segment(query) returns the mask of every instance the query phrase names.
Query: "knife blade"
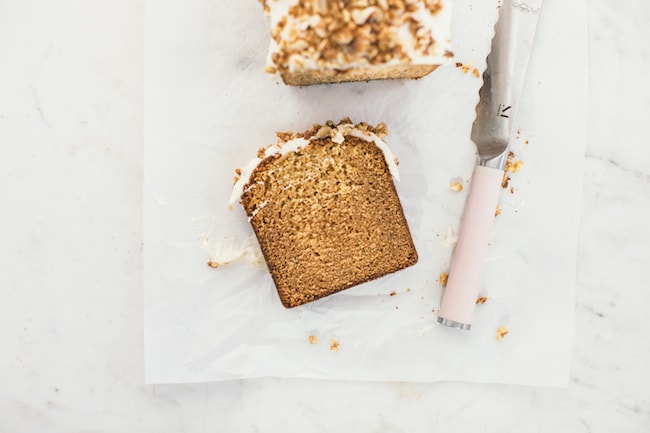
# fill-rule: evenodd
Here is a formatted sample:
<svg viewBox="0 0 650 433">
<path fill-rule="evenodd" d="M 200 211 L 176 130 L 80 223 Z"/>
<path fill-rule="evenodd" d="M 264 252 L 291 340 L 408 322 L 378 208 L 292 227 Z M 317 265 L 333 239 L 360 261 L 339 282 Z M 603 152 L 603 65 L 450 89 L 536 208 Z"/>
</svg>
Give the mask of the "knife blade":
<svg viewBox="0 0 650 433">
<path fill-rule="evenodd" d="M 472 178 L 470 190 L 462 219 L 457 242 L 452 259 L 447 283 L 444 291 L 437 323 L 462 330 L 470 330 L 479 289 L 481 274 L 502 182 L 509 143 L 524 81 L 543 0 L 529 0 L 525 3 L 512 0 L 504 0 L 501 4 L 485 72 L 470 136 L 478 151 L 478 161 Z"/>
</svg>

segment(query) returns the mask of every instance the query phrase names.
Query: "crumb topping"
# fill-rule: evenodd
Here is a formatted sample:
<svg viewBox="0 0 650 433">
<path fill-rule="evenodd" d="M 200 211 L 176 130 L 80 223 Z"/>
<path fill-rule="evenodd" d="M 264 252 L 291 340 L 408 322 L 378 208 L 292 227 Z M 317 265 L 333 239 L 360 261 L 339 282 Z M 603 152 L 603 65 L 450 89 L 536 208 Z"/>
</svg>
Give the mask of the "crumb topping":
<svg viewBox="0 0 650 433">
<path fill-rule="evenodd" d="M 357 130 L 363 133 L 370 133 L 374 134 L 381 139 L 388 135 L 388 129 L 385 123 L 381 122 L 374 127 L 365 122 L 354 124 L 351 119 L 346 117 L 339 122 L 328 121 L 322 125 L 317 123 L 312 125 L 307 131 L 296 133 L 290 131 L 282 132 L 275 132 L 278 139 L 276 146 L 281 147 L 288 142 L 297 139 L 302 138 L 306 140 L 315 139 L 325 139 L 340 140 L 340 137 L 347 135 L 353 130 Z M 265 148 L 258 149 L 258 157 L 263 158 L 266 150 Z"/>
<path fill-rule="evenodd" d="M 269 158 L 277 158 L 284 154 L 292 152 L 298 152 L 312 142 L 324 144 L 328 140 L 336 144 L 341 144 L 349 137 L 373 143 L 380 149 L 384 156 L 390 172 L 395 179 L 399 180 L 398 160 L 383 139 L 388 133 L 388 129 L 385 123 L 381 122 L 374 127 L 365 122 L 354 123 L 347 117 L 336 123 L 328 121 L 323 124 L 313 124 L 311 128 L 306 131 L 297 133 L 291 131 L 277 132 L 277 143 L 259 148 L 256 155 L 256 159 L 252 160 L 245 168 L 235 170 L 236 175 L 233 179 L 234 185 L 229 203 L 234 203 L 240 199 L 242 193 L 252 186 L 249 182 L 250 176 L 259 163 Z"/>
<path fill-rule="evenodd" d="M 342 70 L 351 68 L 396 63 L 410 63 L 414 56 L 442 55 L 446 57 L 453 55 L 449 50 L 439 53 L 431 29 L 426 20 L 438 14 L 443 8 L 443 0 L 298 0 L 273 25 L 271 36 L 277 47 L 271 52 L 271 60 L 276 70 L 281 73 L 298 69 L 315 69 L 326 68 Z M 270 11 L 269 5 L 274 6 L 272 2 L 261 0 L 266 12 Z"/>
</svg>

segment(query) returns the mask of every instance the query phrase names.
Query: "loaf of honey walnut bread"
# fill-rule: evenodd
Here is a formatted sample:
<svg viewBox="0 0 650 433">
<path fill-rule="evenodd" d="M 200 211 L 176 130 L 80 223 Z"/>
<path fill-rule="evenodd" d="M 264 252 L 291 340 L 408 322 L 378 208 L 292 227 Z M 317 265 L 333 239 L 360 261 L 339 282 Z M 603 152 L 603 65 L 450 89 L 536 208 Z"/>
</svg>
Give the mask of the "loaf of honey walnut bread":
<svg viewBox="0 0 650 433">
<path fill-rule="evenodd" d="M 400 270 L 417 263 L 418 257 L 392 178 L 392 173 L 397 174 L 395 157 L 382 139 L 386 132 L 384 123 L 372 127 L 364 123 L 354 124 L 347 118 L 336 124 L 315 125 L 309 130 L 301 134 L 280 133 L 278 144 L 260 150 L 256 159 L 243 170 L 239 169 L 232 200 L 239 199 L 252 225 L 281 300 L 285 307 L 294 307 Z"/>
<path fill-rule="evenodd" d="M 279 73 L 286 85 L 306 85 L 347 81 L 404 78 L 419 78 L 433 71 L 438 65 L 451 63 L 452 56 L 450 39 L 451 29 L 451 0 L 261 0 L 271 19 L 271 38 L 266 70 L 271 73 Z"/>
</svg>

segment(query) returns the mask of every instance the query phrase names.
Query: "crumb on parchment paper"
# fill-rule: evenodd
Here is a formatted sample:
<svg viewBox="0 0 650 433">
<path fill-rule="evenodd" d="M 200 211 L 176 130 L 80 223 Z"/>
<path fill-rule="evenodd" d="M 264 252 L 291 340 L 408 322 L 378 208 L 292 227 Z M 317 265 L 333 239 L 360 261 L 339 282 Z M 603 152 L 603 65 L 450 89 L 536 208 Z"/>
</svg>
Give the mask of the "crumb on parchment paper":
<svg viewBox="0 0 650 433">
<path fill-rule="evenodd" d="M 515 160 L 515 153 L 509 150 L 505 165 L 503 177 L 502 182 L 502 188 L 507 189 L 509 186 L 509 182 L 511 179 L 507 174 L 515 174 L 520 171 L 524 164 L 523 160 Z M 511 189 L 510 193 L 513 193 L 517 190 Z"/>
<path fill-rule="evenodd" d="M 213 261 L 213 259 L 211 257 L 210 259 L 207 263 L 208 266 L 214 269 L 218 268 L 222 266 L 228 265 L 228 262 L 219 262 Z"/>
<path fill-rule="evenodd" d="M 504 339 L 505 335 L 509 333 L 509 330 L 507 326 L 502 326 L 498 328 L 496 332 L 496 339 L 500 341 Z"/>
<path fill-rule="evenodd" d="M 463 190 L 463 186 L 461 182 L 454 182 L 449 185 L 449 189 L 452 191 L 457 192 L 459 192 Z"/>
<path fill-rule="evenodd" d="M 455 65 L 457 68 L 461 70 L 463 74 L 468 74 L 470 71 L 475 78 L 480 78 L 480 71 L 476 68 L 474 67 L 470 64 L 465 64 L 461 62 L 456 62 Z"/>
<path fill-rule="evenodd" d="M 523 167 L 524 163 L 522 160 L 515 160 L 515 156 L 514 152 L 510 151 L 509 150 L 505 165 L 505 171 L 508 172 L 512 173 L 516 173 Z"/>
<path fill-rule="evenodd" d="M 503 189 L 507 189 L 509 186 L 509 181 L 512 179 L 506 174 L 508 173 L 504 171 L 504 172 L 501 185 Z"/>
</svg>

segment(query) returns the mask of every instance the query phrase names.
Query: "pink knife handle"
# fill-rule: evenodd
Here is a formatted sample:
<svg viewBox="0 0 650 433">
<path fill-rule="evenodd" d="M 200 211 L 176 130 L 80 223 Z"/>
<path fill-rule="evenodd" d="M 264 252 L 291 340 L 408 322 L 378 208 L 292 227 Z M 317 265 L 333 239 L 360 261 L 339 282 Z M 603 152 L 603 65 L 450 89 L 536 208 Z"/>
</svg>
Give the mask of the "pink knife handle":
<svg viewBox="0 0 650 433">
<path fill-rule="evenodd" d="M 489 240 L 491 229 L 494 219 L 503 177 L 503 170 L 482 166 L 477 166 L 474 173 L 470 190 L 460 228 L 458 239 L 452 260 L 447 283 L 442 299 L 438 322 L 448 326 L 469 330 L 472 322 L 472 318 L 479 290 L 480 278 Z"/>
</svg>

